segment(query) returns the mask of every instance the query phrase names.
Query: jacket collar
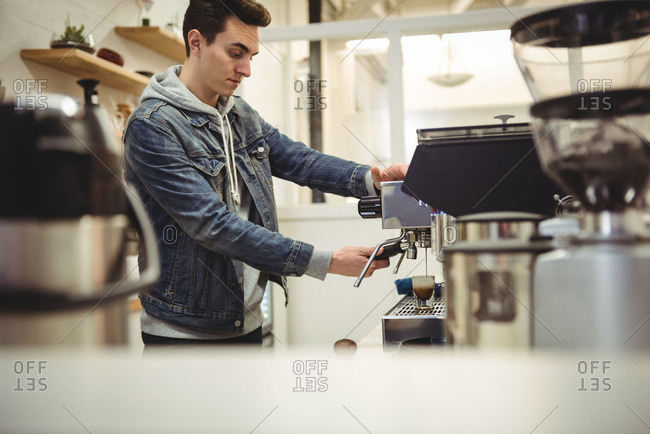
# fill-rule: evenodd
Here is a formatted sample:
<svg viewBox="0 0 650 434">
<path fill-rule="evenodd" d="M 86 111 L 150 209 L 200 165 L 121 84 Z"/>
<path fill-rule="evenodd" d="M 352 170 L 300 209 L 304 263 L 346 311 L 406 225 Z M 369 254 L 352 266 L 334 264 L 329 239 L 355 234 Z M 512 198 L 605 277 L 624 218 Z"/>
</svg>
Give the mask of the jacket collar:
<svg viewBox="0 0 650 434">
<path fill-rule="evenodd" d="M 207 114 L 200 112 L 192 111 L 187 109 L 179 108 L 179 111 L 181 111 L 191 125 L 196 128 L 204 126 L 206 123 L 211 122 Z M 232 124 L 239 116 L 235 107 L 234 107 L 227 113 L 228 121 Z"/>
</svg>

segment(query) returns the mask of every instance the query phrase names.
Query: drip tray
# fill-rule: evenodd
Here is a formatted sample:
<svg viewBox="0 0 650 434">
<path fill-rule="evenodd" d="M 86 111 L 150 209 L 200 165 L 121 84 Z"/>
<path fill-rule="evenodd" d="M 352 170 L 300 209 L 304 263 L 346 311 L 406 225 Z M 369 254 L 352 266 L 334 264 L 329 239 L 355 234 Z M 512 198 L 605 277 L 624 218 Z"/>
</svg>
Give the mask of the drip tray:
<svg viewBox="0 0 650 434">
<path fill-rule="evenodd" d="M 385 350 L 397 349 L 401 343 L 410 340 L 422 338 L 430 338 L 431 342 L 435 342 L 444 343 L 444 327 L 443 322 L 446 317 L 446 303 L 444 297 L 435 298 L 432 309 L 422 310 L 416 309 L 413 296 L 406 296 L 386 314 L 382 318 L 382 325 L 383 345 Z"/>
</svg>

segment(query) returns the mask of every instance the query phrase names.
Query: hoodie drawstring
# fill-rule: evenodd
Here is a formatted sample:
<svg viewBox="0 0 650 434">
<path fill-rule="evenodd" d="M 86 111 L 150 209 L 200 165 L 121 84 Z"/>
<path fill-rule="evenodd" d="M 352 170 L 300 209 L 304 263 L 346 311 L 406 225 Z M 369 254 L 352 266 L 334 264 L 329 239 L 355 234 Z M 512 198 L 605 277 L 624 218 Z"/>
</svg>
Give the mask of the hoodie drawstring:
<svg viewBox="0 0 650 434">
<path fill-rule="evenodd" d="M 240 205 L 240 199 L 235 157 L 233 135 L 230 123 L 226 117 L 225 121 L 222 116 L 218 116 L 220 124 L 220 130 L 224 144 L 224 146 L 226 157 L 226 164 L 230 186 L 231 195 L 237 207 Z M 227 138 L 225 133 L 224 122 L 228 129 Z"/>
</svg>

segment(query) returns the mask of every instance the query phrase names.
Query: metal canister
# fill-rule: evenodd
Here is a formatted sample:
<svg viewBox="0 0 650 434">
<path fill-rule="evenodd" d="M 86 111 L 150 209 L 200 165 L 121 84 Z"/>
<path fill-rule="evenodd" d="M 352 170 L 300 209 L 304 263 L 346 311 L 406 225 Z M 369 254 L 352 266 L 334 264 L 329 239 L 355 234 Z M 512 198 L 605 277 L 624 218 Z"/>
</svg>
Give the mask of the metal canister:
<svg viewBox="0 0 650 434">
<path fill-rule="evenodd" d="M 455 223 L 456 219 L 451 215 L 440 212 L 432 215 L 432 221 L 431 230 L 434 253 L 438 262 L 444 262 L 444 252 L 446 248 L 452 246 L 458 240 L 457 228 Z"/>
<path fill-rule="evenodd" d="M 444 250 L 447 310 L 446 331 L 447 343 L 456 346 L 487 348 L 526 348 L 531 346 L 533 313 L 532 308 L 533 293 L 532 278 L 536 256 L 553 248 L 550 241 L 536 239 L 537 225 L 543 216 L 518 213 L 492 213 L 459 218 L 456 223 L 460 240 Z"/>
</svg>

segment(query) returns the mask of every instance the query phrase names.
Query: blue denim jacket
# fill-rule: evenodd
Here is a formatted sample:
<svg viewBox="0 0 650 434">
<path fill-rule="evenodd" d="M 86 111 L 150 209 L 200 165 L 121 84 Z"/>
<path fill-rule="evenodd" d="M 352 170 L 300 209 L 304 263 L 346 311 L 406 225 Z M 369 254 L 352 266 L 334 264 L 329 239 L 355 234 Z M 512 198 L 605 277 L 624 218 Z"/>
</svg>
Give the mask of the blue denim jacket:
<svg viewBox="0 0 650 434">
<path fill-rule="evenodd" d="M 363 177 L 370 167 L 320 153 L 292 140 L 267 123 L 241 98 L 235 96 L 235 103 L 228 116 L 233 132 L 237 166 L 254 201 L 250 222 L 234 214 L 225 167 L 226 162 L 222 139 L 215 124 L 203 113 L 187 111 L 156 99 L 145 100 L 129 119 L 124 138 L 126 158 L 126 179 L 135 186 L 148 212 L 159 238 L 162 272 L 159 280 L 152 292 L 140 294 L 142 305 L 148 313 L 164 321 L 199 330 L 222 332 L 241 332 L 243 324 L 243 261 L 260 270 L 286 289 L 286 277 L 303 275 L 314 246 L 279 235 L 272 180 L 274 176 L 329 193 L 359 197 L 367 194 Z"/>
</svg>

